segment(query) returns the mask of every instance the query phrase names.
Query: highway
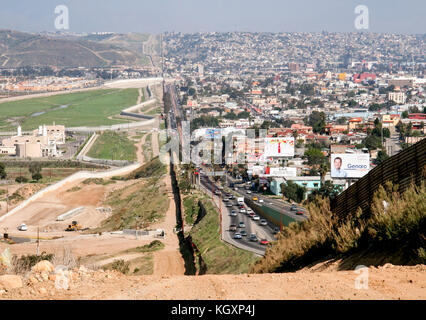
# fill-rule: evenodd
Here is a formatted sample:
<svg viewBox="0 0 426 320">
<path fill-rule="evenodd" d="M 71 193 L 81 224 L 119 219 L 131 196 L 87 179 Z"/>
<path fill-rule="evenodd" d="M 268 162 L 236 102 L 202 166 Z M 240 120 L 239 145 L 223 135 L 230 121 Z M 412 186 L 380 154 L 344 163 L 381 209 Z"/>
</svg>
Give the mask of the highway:
<svg viewBox="0 0 426 320">
<path fill-rule="evenodd" d="M 220 192 L 220 196 L 213 193 L 212 199 L 218 207 L 222 209 L 222 239 L 231 244 L 242 249 L 251 251 L 260 255 L 264 255 L 266 247 L 258 242 L 253 242 L 249 240 L 250 233 L 254 233 L 259 240 L 264 239 L 271 241 L 275 241 L 274 229 L 280 227 L 273 224 L 266 219 L 268 222 L 267 226 L 261 226 L 259 221 L 254 221 L 251 217 L 244 213 L 240 213 L 239 205 L 237 203 L 237 199 L 238 195 L 247 198 L 252 199 L 252 195 L 247 193 L 242 187 L 232 191 L 236 198 L 229 201 L 234 205 L 231 207 L 225 205 L 230 202 L 224 202 L 223 199 L 226 198 L 226 193 L 230 193 L 228 187 L 225 193 L 224 189 Z M 172 105 L 169 113 L 169 117 L 170 128 L 178 131 L 181 145 L 183 140 L 181 125 L 177 122 L 177 118 L 183 119 L 178 103 L 177 96 L 173 85 L 166 85 L 165 89 L 170 95 Z M 263 199 L 264 205 L 274 209 L 279 212 L 283 209 L 283 214 L 297 221 L 302 221 L 307 217 L 297 215 L 290 210 L 291 205 L 277 199 L 272 199 L 256 194 L 259 199 Z M 210 196 L 214 190 L 219 190 L 217 185 L 212 182 L 207 176 L 200 176 L 198 187 Z M 238 226 L 239 222 L 244 222 L 245 228 L 237 228 L 237 232 L 244 230 L 248 234 L 240 239 L 234 239 L 234 231 L 229 230 L 230 225 L 234 224 Z M 231 210 L 237 211 L 237 216 L 231 216 Z M 234 179 L 228 176 L 227 179 L 235 183 Z M 265 219 L 261 215 L 259 219 Z M 249 208 L 244 204 L 245 209 Z"/>
<path fill-rule="evenodd" d="M 238 189 L 234 191 L 241 196 L 251 199 L 255 196 L 260 200 L 264 200 L 262 204 L 279 212 L 281 212 L 285 215 L 299 222 L 307 219 L 306 211 L 303 207 L 297 206 L 298 210 L 305 212 L 305 215 L 301 216 L 296 214 L 296 211 L 290 211 L 291 204 L 284 201 L 280 199 L 273 199 L 269 197 L 264 196 L 257 192 L 251 191 L 251 194 L 246 191 L 244 187 L 244 183 L 239 182 L 228 175 L 227 179 L 235 185 Z"/>
<path fill-rule="evenodd" d="M 260 255 L 264 255 L 266 249 L 265 245 L 260 244 L 260 240 L 266 239 L 270 242 L 275 241 L 273 225 L 269 223 L 267 226 L 261 226 L 259 221 L 253 221 L 246 213 L 241 213 L 236 198 L 226 202 L 222 200 L 226 197 L 226 192 L 218 189 L 216 184 L 212 183 L 210 179 L 203 176 L 200 179 L 200 190 L 206 190 L 208 196 L 212 196 L 212 185 L 213 187 L 213 198 L 217 206 L 221 206 L 222 212 L 222 239 L 227 242 L 230 243 L 239 248 L 253 252 Z M 233 224 L 237 226 L 237 232 L 246 231 L 247 235 L 242 237 L 242 239 L 234 239 L 235 232 L 228 229 Z M 255 233 L 259 241 L 255 242 L 249 241 L 249 235 Z M 245 226 L 244 228 L 238 228 L 239 222 L 244 222 Z M 238 213 L 236 217 L 231 216 L 232 209 Z M 220 191 L 220 196 L 214 193 L 214 191 Z M 232 204 L 232 207 L 227 207 L 228 202 Z M 244 209 L 248 209 L 247 205 L 244 204 Z M 218 204 L 220 200 L 222 204 Z"/>
</svg>

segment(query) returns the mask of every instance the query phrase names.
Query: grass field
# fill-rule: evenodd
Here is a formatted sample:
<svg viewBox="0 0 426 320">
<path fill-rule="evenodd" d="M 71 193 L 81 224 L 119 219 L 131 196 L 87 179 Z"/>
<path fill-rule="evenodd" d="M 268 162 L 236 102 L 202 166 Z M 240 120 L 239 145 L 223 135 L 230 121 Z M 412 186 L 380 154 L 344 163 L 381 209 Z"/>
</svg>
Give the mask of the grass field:
<svg viewBox="0 0 426 320">
<path fill-rule="evenodd" d="M 56 123 L 68 127 L 109 125 L 128 122 L 127 120 L 116 120 L 107 118 L 119 114 L 122 109 L 136 104 L 138 96 L 138 89 L 110 89 L 106 90 L 98 90 L 65 94 L 48 97 L 23 100 L 19 101 L 0 103 L 0 131 L 8 131 L 15 130 L 19 122 L 24 130 L 36 129 L 39 125 Z"/>
<path fill-rule="evenodd" d="M 88 153 L 87 156 L 98 159 L 119 160 L 136 161 L 136 153 L 137 149 L 132 141 L 128 138 L 126 133 L 120 133 L 108 131 L 109 132 L 105 132 L 98 137 Z"/>
</svg>

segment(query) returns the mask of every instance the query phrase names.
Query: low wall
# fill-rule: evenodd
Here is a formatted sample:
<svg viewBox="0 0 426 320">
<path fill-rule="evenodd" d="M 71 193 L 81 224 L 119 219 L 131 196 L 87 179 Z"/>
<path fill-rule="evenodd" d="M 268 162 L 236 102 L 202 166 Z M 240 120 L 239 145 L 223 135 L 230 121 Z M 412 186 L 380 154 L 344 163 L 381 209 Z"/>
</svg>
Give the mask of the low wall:
<svg viewBox="0 0 426 320">
<path fill-rule="evenodd" d="M 263 205 L 259 205 L 257 204 L 253 201 L 247 198 L 245 198 L 245 202 L 255 213 L 260 215 L 275 225 L 280 226 L 281 222 L 281 217 L 282 219 L 283 225 L 287 226 L 291 223 L 293 222 L 297 222 L 296 220 L 292 218 L 285 214 L 282 214 L 282 218 L 281 216 L 281 212 L 275 210 L 269 207 Z"/>
<path fill-rule="evenodd" d="M 125 130 L 129 129 L 143 127 L 147 126 L 151 126 L 155 123 L 156 119 L 152 117 L 152 119 L 144 121 L 127 123 L 123 124 L 118 124 L 109 126 L 89 127 L 71 127 L 66 129 L 67 132 L 90 132 L 111 131 Z"/>
</svg>

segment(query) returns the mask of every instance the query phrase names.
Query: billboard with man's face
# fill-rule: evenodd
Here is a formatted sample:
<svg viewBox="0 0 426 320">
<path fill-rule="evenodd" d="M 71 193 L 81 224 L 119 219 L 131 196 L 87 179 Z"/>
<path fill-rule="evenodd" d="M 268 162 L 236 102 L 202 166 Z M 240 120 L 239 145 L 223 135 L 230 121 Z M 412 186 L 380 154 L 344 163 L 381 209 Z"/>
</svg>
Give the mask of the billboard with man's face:
<svg viewBox="0 0 426 320">
<path fill-rule="evenodd" d="M 343 178 L 361 178 L 369 172 L 370 168 L 370 155 L 362 153 L 363 154 L 331 154 L 331 177 L 336 179 Z"/>
</svg>

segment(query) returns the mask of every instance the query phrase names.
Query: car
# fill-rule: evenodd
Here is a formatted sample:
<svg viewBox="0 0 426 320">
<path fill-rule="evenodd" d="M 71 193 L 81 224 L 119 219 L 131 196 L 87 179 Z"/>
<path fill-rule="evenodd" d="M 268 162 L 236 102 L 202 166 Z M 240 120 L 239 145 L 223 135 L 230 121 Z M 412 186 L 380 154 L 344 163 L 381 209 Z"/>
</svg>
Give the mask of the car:
<svg viewBox="0 0 426 320">
<path fill-rule="evenodd" d="M 265 226 L 269 225 L 268 224 L 266 219 L 261 219 L 260 221 L 260 225 Z"/>
<path fill-rule="evenodd" d="M 255 221 L 259 221 L 260 219 L 261 218 L 257 215 L 255 215 L 251 218 Z"/>
<path fill-rule="evenodd" d="M 240 222 L 238 226 L 238 228 L 245 228 L 245 223 L 244 222 Z"/>
<path fill-rule="evenodd" d="M 215 189 L 214 194 L 219 195 L 222 193 L 218 190 L 216 190 Z"/>
<path fill-rule="evenodd" d="M 259 202 L 260 203 L 264 203 L 264 200 L 263 199 L 259 199 L 258 203 Z"/>
<path fill-rule="evenodd" d="M 296 215 L 304 215 L 304 212 L 300 210 L 296 212 Z"/>
<path fill-rule="evenodd" d="M 236 217 L 237 216 L 237 212 L 234 210 L 232 210 L 230 216 Z"/>
<path fill-rule="evenodd" d="M 237 191 L 238 191 L 238 187 L 234 187 L 234 190 Z"/>
<path fill-rule="evenodd" d="M 255 215 L 255 214 L 256 213 L 252 212 L 248 214 L 252 219 Z"/>
<path fill-rule="evenodd" d="M 256 196 L 251 199 L 254 201 L 258 201 L 259 200 L 258 197 L 256 197 Z"/>
<path fill-rule="evenodd" d="M 262 239 L 261 241 L 260 239 L 260 244 L 263 245 L 268 245 L 269 243 L 270 242 L 266 239 Z"/>
<path fill-rule="evenodd" d="M 249 190 L 246 191 L 247 194 L 251 194 L 253 192 Z"/>
<path fill-rule="evenodd" d="M 296 205 L 293 204 L 293 206 L 292 204 L 290 210 L 293 211 L 297 211 L 298 210 Z"/>
<path fill-rule="evenodd" d="M 236 231 L 237 230 L 237 226 L 235 224 L 231 224 L 229 228 L 230 231 Z"/>
<path fill-rule="evenodd" d="M 230 195 L 229 198 L 231 200 L 235 199 L 235 196 L 234 195 Z"/>
<path fill-rule="evenodd" d="M 240 230 L 241 236 L 247 236 L 247 232 L 245 230 L 241 230 L 241 232 Z"/>
<path fill-rule="evenodd" d="M 254 233 L 250 234 L 249 241 L 256 242 L 258 242 L 258 238 L 257 238 L 256 234 L 252 234 Z"/>
<path fill-rule="evenodd" d="M 248 208 L 247 211 L 247 213 L 253 213 L 254 211 L 250 208 Z"/>
<path fill-rule="evenodd" d="M 227 198 L 223 198 L 224 203 L 225 202 L 229 202 L 229 199 Z"/>
<path fill-rule="evenodd" d="M 232 203 L 229 203 L 229 201 L 226 205 L 226 207 L 232 207 Z"/>
<path fill-rule="evenodd" d="M 240 209 L 240 211 L 238 212 L 242 213 L 246 213 L 246 210 L 244 209 Z"/>
<path fill-rule="evenodd" d="M 18 225 L 18 230 L 21 231 L 27 231 L 28 229 L 27 225 L 24 223 L 22 223 L 19 227 Z"/>
<path fill-rule="evenodd" d="M 280 231 L 281 230 L 277 227 L 275 227 L 273 231 L 274 234 L 278 234 Z"/>
<path fill-rule="evenodd" d="M 242 239 L 242 235 L 239 233 L 235 233 L 234 235 L 234 239 Z"/>
</svg>

